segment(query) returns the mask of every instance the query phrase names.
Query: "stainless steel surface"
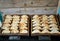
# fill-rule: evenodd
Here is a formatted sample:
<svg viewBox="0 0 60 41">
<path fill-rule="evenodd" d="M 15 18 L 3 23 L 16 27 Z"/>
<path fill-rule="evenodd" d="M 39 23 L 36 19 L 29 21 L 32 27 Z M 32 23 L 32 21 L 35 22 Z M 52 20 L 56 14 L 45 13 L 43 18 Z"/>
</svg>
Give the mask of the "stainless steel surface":
<svg viewBox="0 0 60 41">
<path fill-rule="evenodd" d="M 0 9 L 3 13 L 4 14 L 31 14 L 29 15 L 36 14 L 56 14 L 57 7 L 35 7 L 37 8 L 33 7 L 35 8 L 29 7 L 31 8 L 10 8 L 4 9 Z"/>
<path fill-rule="evenodd" d="M 52 6 L 50 7 L 55 6 L 57 6 L 58 0 L 0 0 L 0 8 L 4 8 L 11 7 L 34 7 L 47 6 Z"/>
</svg>

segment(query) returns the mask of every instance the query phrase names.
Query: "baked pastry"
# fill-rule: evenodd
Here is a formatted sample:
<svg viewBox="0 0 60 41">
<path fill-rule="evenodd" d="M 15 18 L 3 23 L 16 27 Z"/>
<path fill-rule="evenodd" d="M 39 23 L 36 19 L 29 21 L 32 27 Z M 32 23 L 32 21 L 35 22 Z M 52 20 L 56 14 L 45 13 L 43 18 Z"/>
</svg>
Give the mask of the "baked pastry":
<svg viewBox="0 0 60 41">
<path fill-rule="evenodd" d="M 16 23 L 12 23 L 11 26 L 15 26 L 14 27 L 19 25 Z"/>
<path fill-rule="evenodd" d="M 39 23 L 41 21 L 37 19 L 34 21 L 32 22 L 34 23 Z"/>
<path fill-rule="evenodd" d="M 41 26 L 43 27 L 48 26 L 48 24 L 44 24 L 44 22 Z"/>
<path fill-rule="evenodd" d="M 43 21 L 47 21 L 48 20 L 48 16 L 46 15 L 42 15 L 42 19 Z"/>
<path fill-rule="evenodd" d="M 10 32 L 12 33 L 19 33 L 19 31 L 15 29 Z"/>
<path fill-rule="evenodd" d="M 42 23 L 47 24 L 48 24 L 48 20 L 45 21 L 43 20 L 39 23 L 44 24 Z"/>
<path fill-rule="evenodd" d="M 42 15 L 42 17 L 47 17 L 45 18 L 49 17 L 46 15 Z"/>
<path fill-rule="evenodd" d="M 9 29 L 16 30 L 19 28 L 16 26 L 15 27 L 13 26 Z"/>
<path fill-rule="evenodd" d="M 9 27 L 7 27 L 3 26 L 3 27 L 0 28 L 2 29 L 9 30 Z"/>
<path fill-rule="evenodd" d="M 8 19 L 8 21 L 12 21 L 12 18 L 5 18 L 6 22 Z"/>
<path fill-rule="evenodd" d="M 59 33 L 59 31 L 57 30 L 53 30 L 49 33 Z"/>
<path fill-rule="evenodd" d="M 19 23 L 19 21 L 12 21 L 12 23 Z"/>
<path fill-rule="evenodd" d="M 28 16 L 27 15 L 23 15 L 22 14 L 21 19 L 27 20 L 28 18 Z"/>
<path fill-rule="evenodd" d="M 12 19 L 12 16 L 10 15 L 6 15 L 6 18 L 11 19 Z"/>
<path fill-rule="evenodd" d="M 51 18 L 47 19 L 50 21 L 56 21 L 56 19 L 54 17 L 53 19 Z"/>
<path fill-rule="evenodd" d="M 32 21 L 39 21 L 39 19 L 32 19 Z"/>
<path fill-rule="evenodd" d="M 42 28 L 44 29 L 49 29 L 49 26 L 47 25 Z"/>
<path fill-rule="evenodd" d="M 23 15 L 22 14 L 20 23 L 27 23 L 28 21 L 28 16 L 27 15 Z"/>
<path fill-rule="evenodd" d="M 6 23 L 2 25 L 5 27 L 8 27 L 12 25 Z"/>
<path fill-rule="evenodd" d="M 13 15 L 13 19 L 19 19 L 20 17 L 21 16 L 15 15 Z"/>
<path fill-rule="evenodd" d="M 53 28 L 50 28 L 50 30 L 59 30 L 59 29 L 55 27 L 51 27 Z"/>
<path fill-rule="evenodd" d="M 37 26 L 32 28 L 34 29 L 32 30 L 39 29 L 39 30 L 42 29 L 41 27 Z"/>
<path fill-rule="evenodd" d="M 57 22 L 55 21 L 50 21 L 47 23 L 54 24 L 52 23 L 57 24 Z"/>
<path fill-rule="evenodd" d="M 46 29 L 45 29 L 41 32 L 44 33 L 48 33 L 50 32 Z"/>
<path fill-rule="evenodd" d="M 32 25 L 34 26 L 40 26 L 40 24 L 39 23 L 35 23 L 35 24 Z"/>
<path fill-rule="evenodd" d="M 40 17 L 38 15 L 34 15 L 33 18 L 34 19 L 36 19 Z"/>
<path fill-rule="evenodd" d="M 49 27 L 53 27 L 57 28 L 59 27 L 55 24 L 51 24 L 50 26 L 49 24 Z"/>
<path fill-rule="evenodd" d="M 21 19 L 21 21 L 19 22 L 26 23 L 27 23 L 28 20 Z"/>
<path fill-rule="evenodd" d="M 9 19 L 5 18 L 6 21 L 11 21 L 13 19 L 11 19 L 7 18 Z"/>
<path fill-rule="evenodd" d="M 10 31 L 8 30 L 3 30 L 2 33 L 10 33 Z"/>
<path fill-rule="evenodd" d="M 51 15 L 47 18 L 52 18 L 52 19 L 56 17 L 53 15 Z"/>
<path fill-rule="evenodd" d="M 24 23 L 20 23 L 19 26 L 22 27 L 26 27 L 28 25 Z"/>
<path fill-rule="evenodd" d="M 11 21 L 10 20 L 6 20 L 2 23 L 11 23 Z"/>
<path fill-rule="evenodd" d="M 22 15 L 21 18 L 28 18 L 28 16 L 26 15 Z"/>
<path fill-rule="evenodd" d="M 37 30 L 33 30 L 32 33 L 40 33 L 40 31 L 36 29 Z"/>
<path fill-rule="evenodd" d="M 13 19 L 13 21 L 20 21 L 20 19 Z"/>
<path fill-rule="evenodd" d="M 20 33 L 28 33 L 28 31 L 26 30 L 20 30 Z"/>
<path fill-rule="evenodd" d="M 27 27 L 20 27 L 20 29 L 27 30 L 29 28 Z"/>
</svg>

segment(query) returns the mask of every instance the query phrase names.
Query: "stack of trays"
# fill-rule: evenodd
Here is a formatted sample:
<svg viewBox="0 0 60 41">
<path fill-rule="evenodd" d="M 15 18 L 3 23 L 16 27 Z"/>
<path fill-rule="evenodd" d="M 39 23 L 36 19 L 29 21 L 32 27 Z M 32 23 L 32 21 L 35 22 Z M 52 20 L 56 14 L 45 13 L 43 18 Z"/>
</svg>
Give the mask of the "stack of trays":
<svg viewBox="0 0 60 41">
<path fill-rule="evenodd" d="M 11 34 L 9 35 L 13 34 L 14 36 L 14 34 L 19 35 L 29 35 L 29 21 L 28 23 L 29 19 L 29 16 L 27 15 L 5 15 L 3 25 L 1 28 L 2 30 L 2 34 Z"/>
<path fill-rule="evenodd" d="M 53 34 L 51 35 L 56 34 L 60 34 L 58 25 L 56 16 L 54 15 L 32 15 L 31 20 L 31 33 L 32 37 L 34 35 L 46 35 L 49 34 L 47 35 L 51 34 L 49 35 Z"/>
</svg>

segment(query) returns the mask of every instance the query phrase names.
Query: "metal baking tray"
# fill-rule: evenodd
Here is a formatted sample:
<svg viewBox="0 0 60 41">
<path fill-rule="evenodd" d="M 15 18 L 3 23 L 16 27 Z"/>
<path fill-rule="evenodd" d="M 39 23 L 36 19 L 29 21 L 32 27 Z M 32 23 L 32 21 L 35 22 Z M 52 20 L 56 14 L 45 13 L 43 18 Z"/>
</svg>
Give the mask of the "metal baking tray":
<svg viewBox="0 0 60 41">
<path fill-rule="evenodd" d="M 32 30 L 33 30 L 32 27 L 33 29 L 32 23 L 32 19 L 33 15 L 36 15 L 34 14 L 32 15 L 31 16 L 31 36 L 35 36 L 44 35 L 60 35 L 60 29 L 59 29 L 59 33 L 34 33 L 33 35 Z M 59 24 L 58 15 L 54 14 L 40 14 L 42 15 L 38 14 L 37 13 L 38 16 L 45 15 L 49 16 L 50 15 L 54 15 L 57 22 L 58 28 L 59 28 Z"/>
<path fill-rule="evenodd" d="M 29 19 L 30 16 L 26 14 L 28 16 L 28 23 L 27 26 L 28 26 L 28 33 L 2 33 L 2 31 L 3 29 L 0 28 L 0 35 L 4 36 L 4 35 L 9 35 L 10 36 L 11 35 L 29 36 L 29 28 L 30 27 L 29 24 L 30 22 L 29 21 L 31 20 Z M 22 16 L 23 14 L 20 15 L 19 14 L 13 14 L 11 16 L 15 15 Z M 5 20 L 6 15 L 9 15 L 9 14 L 7 14 L 4 16 L 4 20 L 3 20 L 4 23 L 4 20 Z M 10 24 L 13 23 L 12 22 Z M 3 23 L 2 26 L 3 26 Z M 19 30 L 19 27 L 18 30 Z M 24 14 L 25 15 L 25 14 Z M 13 21 L 13 20 L 12 20 Z"/>
</svg>

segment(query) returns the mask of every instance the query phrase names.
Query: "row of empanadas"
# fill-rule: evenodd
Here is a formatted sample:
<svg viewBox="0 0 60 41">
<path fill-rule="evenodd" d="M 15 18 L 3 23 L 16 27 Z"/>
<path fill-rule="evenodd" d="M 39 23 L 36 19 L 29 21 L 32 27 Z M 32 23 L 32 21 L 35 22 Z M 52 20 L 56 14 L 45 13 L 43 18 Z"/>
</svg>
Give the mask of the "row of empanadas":
<svg viewBox="0 0 60 41">
<path fill-rule="evenodd" d="M 19 27 L 20 33 L 28 33 L 28 16 L 26 15 L 22 15 L 21 18 L 21 20 L 19 24 L 20 26 Z"/>
<path fill-rule="evenodd" d="M 19 33 L 19 31 L 17 30 L 11 30 L 13 31 L 7 30 L 3 30 L 2 33 Z"/>
<path fill-rule="evenodd" d="M 44 22 L 45 24 L 45 22 L 49 24 L 54 23 L 55 25 L 56 21 L 56 20 L 54 16 L 52 15 L 46 16 L 48 15 L 42 15 L 42 22 Z"/>
<path fill-rule="evenodd" d="M 11 16 L 13 15 L 6 15 L 4 22 L 5 23 L 11 23 L 12 19 L 14 21 L 20 21 L 20 16 L 16 15 Z"/>
<path fill-rule="evenodd" d="M 5 19 L 6 18 L 9 19 L 13 18 L 14 19 L 20 18 L 20 16 L 16 15 L 11 16 L 13 15 L 6 15 Z"/>
<path fill-rule="evenodd" d="M 33 30 L 32 33 L 32 34 L 39 33 L 59 33 L 59 31 L 57 30 L 47 31 L 49 30 L 45 29 L 42 31 L 35 29 L 37 30 Z"/>
<path fill-rule="evenodd" d="M 33 29 L 32 33 L 40 33 L 39 29 L 41 29 L 40 24 L 40 20 L 38 15 L 34 15 L 32 18 L 32 28 L 33 26 L 32 30 Z"/>
<path fill-rule="evenodd" d="M 13 15 L 13 18 L 10 29 L 11 31 L 11 33 L 19 33 L 18 27 L 20 25 L 18 24 L 20 20 L 20 16 L 16 15 Z"/>
</svg>

